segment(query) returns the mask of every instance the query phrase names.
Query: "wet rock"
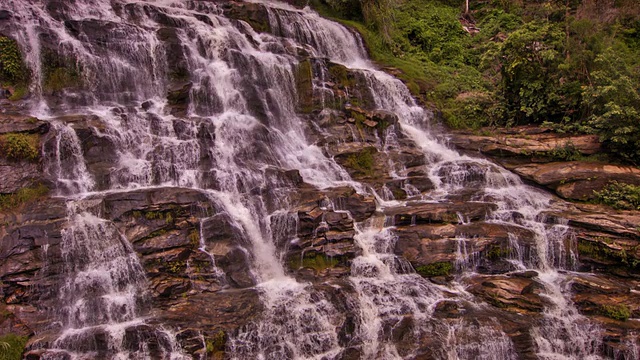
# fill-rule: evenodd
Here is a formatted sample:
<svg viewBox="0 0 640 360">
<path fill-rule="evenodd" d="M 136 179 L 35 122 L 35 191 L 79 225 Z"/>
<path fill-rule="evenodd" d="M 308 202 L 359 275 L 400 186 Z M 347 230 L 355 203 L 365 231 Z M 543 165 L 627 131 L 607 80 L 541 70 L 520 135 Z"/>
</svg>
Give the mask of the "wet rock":
<svg viewBox="0 0 640 360">
<path fill-rule="evenodd" d="M 17 133 L 46 134 L 50 129 L 50 123 L 37 119 L 37 118 L 14 113 L 5 114 L 0 112 L 0 134 Z"/>
<path fill-rule="evenodd" d="M 171 114 L 178 117 L 182 117 L 186 116 L 190 100 L 190 92 L 193 86 L 194 85 L 190 82 L 183 85 L 176 86 L 170 89 L 167 94 L 168 106 L 170 106 L 170 110 Z"/>
<path fill-rule="evenodd" d="M 245 21 L 257 32 L 271 32 L 272 30 L 270 25 L 268 12 L 265 6 L 258 3 L 236 2 L 226 2 L 222 7 L 224 15 L 232 19 Z"/>
<path fill-rule="evenodd" d="M 12 161 L 0 156 L 0 177 L 2 180 L 0 183 L 0 194 L 14 193 L 23 188 L 29 187 L 33 185 L 44 181 L 41 167 L 39 164 L 28 161 Z"/>
<path fill-rule="evenodd" d="M 537 162 L 553 160 L 554 154 L 559 154 L 563 151 L 587 155 L 598 153 L 603 149 L 597 135 L 587 135 L 569 136 L 552 132 L 544 128 L 529 126 L 521 126 L 508 129 L 496 129 L 486 130 L 492 135 L 478 135 L 463 131 L 454 131 L 451 136 L 451 142 L 456 146 L 466 150 L 477 151 L 487 155 L 499 157 L 517 157 L 533 159 Z"/>
<path fill-rule="evenodd" d="M 109 219 L 119 219 L 124 213 L 135 210 L 143 210 L 152 211 L 156 209 L 161 209 L 162 206 L 183 205 L 191 208 L 192 205 L 196 205 L 194 211 L 202 210 L 204 214 L 209 206 L 209 199 L 201 192 L 193 189 L 179 188 L 148 188 L 150 189 L 136 190 L 125 192 L 118 192 L 104 195 L 103 202 L 104 216 Z"/>
<path fill-rule="evenodd" d="M 472 285 L 468 290 L 475 295 L 481 297 L 487 302 L 499 308 L 518 313 L 524 314 L 541 312 L 547 304 L 546 300 L 540 296 L 544 289 L 543 285 L 529 278 L 496 276 L 479 276 L 472 279 Z"/>
<path fill-rule="evenodd" d="M 187 50 L 183 47 L 178 35 L 178 28 L 174 27 L 169 27 L 165 28 L 162 28 L 157 31 L 157 36 L 165 45 L 165 50 L 167 65 L 167 72 L 170 80 L 176 82 L 183 82 L 188 80 L 190 76 L 189 73 L 187 59 Z"/>
<path fill-rule="evenodd" d="M 216 260 L 218 265 L 218 266 L 223 269 L 230 284 L 238 288 L 247 288 L 255 285 L 256 281 L 251 271 L 251 260 L 246 250 L 239 247 L 234 247 L 224 256 Z"/>
<path fill-rule="evenodd" d="M 117 146 L 113 139 L 107 134 L 102 132 L 105 128 L 103 121 L 97 116 L 71 115 L 57 118 L 56 120 L 70 125 L 73 129 L 78 137 L 87 169 L 94 179 L 96 183 L 96 190 L 108 189 L 110 185 L 110 176 L 118 161 Z M 58 139 L 52 137 L 44 146 L 48 153 L 54 154 L 58 145 Z M 56 161 L 52 159 L 48 161 Z"/>
<path fill-rule="evenodd" d="M 191 294 L 186 298 L 178 298 L 168 302 L 157 304 L 163 311 L 159 316 L 158 320 L 170 326 L 182 327 L 185 319 L 189 319 L 190 327 L 204 329 L 222 329 L 226 332 L 232 332 L 259 318 L 263 308 L 258 292 L 254 289 L 233 289 L 211 293 L 203 293 Z"/>
<path fill-rule="evenodd" d="M 594 195 L 593 191 L 600 191 L 604 186 L 613 181 L 636 185 L 640 185 L 640 169 L 628 166 L 611 165 L 583 162 L 556 162 L 558 163 L 538 164 L 531 164 L 513 167 L 512 170 L 526 179 L 531 180 L 541 185 L 547 186 L 555 190 L 558 195 L 566 199 L 585 200 L 592 199 Z"/>
<path fill-rule="evenodd" d="M 155 327 L 145 324 L 141 324 L 126 328 L 124 332 L 123 341 L 123 348 L 135 353 L 141 351 L 140 344 L 145 344 L 144 353 L 153 358 L 161 358 L 166 354 L 171 352 L 171 341 L 168 334 L 160 331 Z"/>
<path fill-rule="evenodd" d="M 459 215 L 463 216 L 469 221 L 474 221 L 483 220 L 489 213 L 497 208 L 497 204 L 476 202 L 477 203 L 429 203 L 417 204 L 414 206 L 388 208 L 384 210 L 385 215 L 393 219 L 393 224 L 398 226 L 416 224 L 449 223 L 456 224 L 464 221 Z"/>
</svg>

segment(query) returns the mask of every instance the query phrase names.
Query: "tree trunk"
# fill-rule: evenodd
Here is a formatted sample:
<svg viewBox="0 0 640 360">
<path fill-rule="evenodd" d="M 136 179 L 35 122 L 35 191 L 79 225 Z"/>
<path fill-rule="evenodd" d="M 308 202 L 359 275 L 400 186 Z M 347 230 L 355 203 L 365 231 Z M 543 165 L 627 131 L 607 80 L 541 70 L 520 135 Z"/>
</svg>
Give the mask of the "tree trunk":
<svg viewBox="0 0 640 360">
<path fill-rule="evenodd" d="M 468 14 L 469 12 L 469 0 L 466 0 L 465 3 L 465 14 Z"/>
</svg>

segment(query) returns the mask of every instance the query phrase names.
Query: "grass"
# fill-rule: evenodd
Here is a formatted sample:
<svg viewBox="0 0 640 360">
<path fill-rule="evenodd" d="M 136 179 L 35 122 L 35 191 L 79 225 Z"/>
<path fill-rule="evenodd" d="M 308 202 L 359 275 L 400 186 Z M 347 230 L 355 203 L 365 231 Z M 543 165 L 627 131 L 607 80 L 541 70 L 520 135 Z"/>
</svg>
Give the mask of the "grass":
<svg viewBox="0 0 640 360">
<path fill-rule="evenodd" d="M 0 211 L 12 210 L 24 204 L 32 202 L 45 196 L 49 193 L 49 189 L 44 185 L 40 184 L 32 187 L 26 187 L 19 190 L 13 194 L 0 194 Z"/>
</svg>

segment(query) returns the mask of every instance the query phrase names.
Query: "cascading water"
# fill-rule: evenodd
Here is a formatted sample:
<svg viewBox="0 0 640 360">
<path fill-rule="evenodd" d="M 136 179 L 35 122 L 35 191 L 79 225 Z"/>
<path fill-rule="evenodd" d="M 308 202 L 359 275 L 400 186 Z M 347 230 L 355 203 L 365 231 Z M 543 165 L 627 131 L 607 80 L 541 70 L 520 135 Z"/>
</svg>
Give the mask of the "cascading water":
<svg viewBox="0 0 640 360">
<path fill-rule="evenodd" d="M 319 287 L 295 279 L 283 265 L 286 245 L 295 241 L 297 223 L 291 196 L 297 189 L 273 174 L 297 169 L 305 183 L 321 189 L 349 186 L 362 194 L 369 192 L 308 137 L 315 127 L 297 114 L 298 95 L 295 72 L 300 63 L 299 52 L 311 55 L 321 77 L 312 87 L 331 98 L 334 94 L 323 86 L 327 59 L 344 66 L 366 78 L 376 107 L 395 113 L 400 120 L 374 141 L 382 153 L 396 146 L 398 135 L 412 140 L 423 154 L 435 189 L 426 193 L 407 183 L 403 190 L 417 203 L 446 202 L 455 197 L 466 197 L 468 201 L 495 203 L 488 221 L 528 229 L 535 234 L 534 245 L 511 235 L 511 261 L 514 271 L 536 270 L 549 302 L 541 321 L 531 332 L 539 358 L 597 358 L 599 330 L 576 311 L 567 293 L 568 277 L 557 270 L 570 270 L 574 261 L 566 224 L 546 224 L 542 215 L 552 201 L 547 195 L 524 185 L 516 176 L 484 160 L 462 156 L 439 141 L 429 130 L 430 114 L 416 104 L 403 83 L 371 66 L 359 36 L 309 10 L 298 10 L 281 3 L 259 2 L 266 10 L 271 33 L 258 33 L 245 22 L 230 20 L 217 3 L 185 0 L 96 2 L 80 0 L 52 15 L 43 0 L 27 4 L 12 0 L 0 4 L 24 22 L 19 39 L 34 75 L 34 114 L 47 120 L 62 114 L 86 114 L 101 119 L 93 130 L 115 149 L 109 167 L 98 179 L 84 161 L 74 125 L 55 123 L 57 138 L 46 154 L 47 170 L 58 182 L 59 194 L 69 197 L 68 229 L 64 231 L 65 278 L 59 296 L 63 309 L 55 315 L 61 333 L 50 348 L 68 352 L 76 358 L 184 358 L 170 333 L 157 326 L 146 339 L 127 329 L 149 327 L 144 304 L 146 277 L 131 247 L 111 222 L 81 207 L 86 198 L 97 198 L 106 193 L 167 186 L 193 188 L 205 194 L 215 209 L 227 216 L 242 238 L 242 245 L 251 260 L 251 271 L 265 308 L 259 320 L 231 334 L 226 348 L 229 357 L 237 359 L 330 359 L 347 357 L 348 349 L 358 349 L 358 357 L 382 359 L 417 358 L 478 359 L 517 359 L 515 347 L 491 316 L 473 323 L 435 317 L 435 307 L 452 297 L 472 302 L 462 285 L 450 287 L 435 284 L 417 275 L 408 262 L 392 253 L 396 239 L 392 222 L 384 217 L 385 208 L 404 206 L 384 184 L 378 199 L 378 212 L 373 218 L 354 225 L 354 240 L 360 251 L 352 261 L 345 291 L 352 296 L 346 309 L 338 309 Z M 50 49 L 40 46 L 38 35 L 55 39 L 62 57 L 72 59 L 81 83 L 52 97 L 43 95 L 44 71 L 38 58 Z M 458 238 L 460 271 L 474 268 L 466 247 L 472 239 Z M 93 339 L 101 332 L 109 352 L 99 354 L 87 339 Z M 389 177 L 404 180 L 402 164 L 390 162 Z M 352 326 L 346 343 L 338 329 L 349 320 Z M 340 203 L 328 207 L 354 221 Z M 127 336 L 141 339 L 139 348 L 128 348 Z M 200 233 L 198 248 L 213 260 Z M 430 344 L 430 352 L 424 352 L 421 342 Z M 213 267 L 210 271 L 218 277 L 222 272 Z M 472 304 L 483 310 L 486 304 Z"/>
</svg>

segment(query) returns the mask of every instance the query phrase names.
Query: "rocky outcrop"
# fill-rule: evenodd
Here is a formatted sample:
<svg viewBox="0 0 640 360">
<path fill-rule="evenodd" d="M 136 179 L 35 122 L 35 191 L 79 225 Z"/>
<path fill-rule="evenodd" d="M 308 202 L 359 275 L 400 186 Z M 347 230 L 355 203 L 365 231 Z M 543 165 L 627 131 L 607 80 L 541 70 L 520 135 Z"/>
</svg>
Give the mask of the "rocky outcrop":
<svg viewBox="0 0 640 360">
<path fill-rule="evenodd" d="M 0 180 L 0 194 L 7 194 L 16 193 L 21 189 L 46 182 L 40 158 L 40 147 L 43 140 L 47 138 L 50 128 L 49 123 L 30 117 L 10 112 L 0 113 Z M 0 106 L 8 102 L 4 100 Z"/>
<path fill-rule="evenodd" d="M 572 162 L 557 162 L 542 164 L 528 164 L 517 166 L 507 166 L 513 171 L 526 179 L 555 190 L 558 195 L 566 199 L 575 200 L 588 200 L 594 198 L 594 191 L 601 191 L 605 186 L 614 181 L 627 184 L 640 185 L 640 169 L 634 167 L 628 166 L 613 165 L 574 161 Z"/>
<path fill-rule="evenodd" d="M 636 185 L 640 184 L 640 170 L 635 167 L 609 164 L 600 160 L 603 149 L 597 137 L 593 135 L 573 136 L 555 133 L 547 129 L 523 126 L 507 130 L 493 130 L 491 135 L 478 135 L 467 132 L 454 132 L 451 138 L 453 144 L 466 151 L 478 152 L 495 160 L 524 178 L 554 191 L 562 198 L 581 201 L 593 199 L 595 191 L 599 191 L 614 181 L 622 183 Z M 578 161 L 581 157 L 586 160 Z"/>
</svg>

